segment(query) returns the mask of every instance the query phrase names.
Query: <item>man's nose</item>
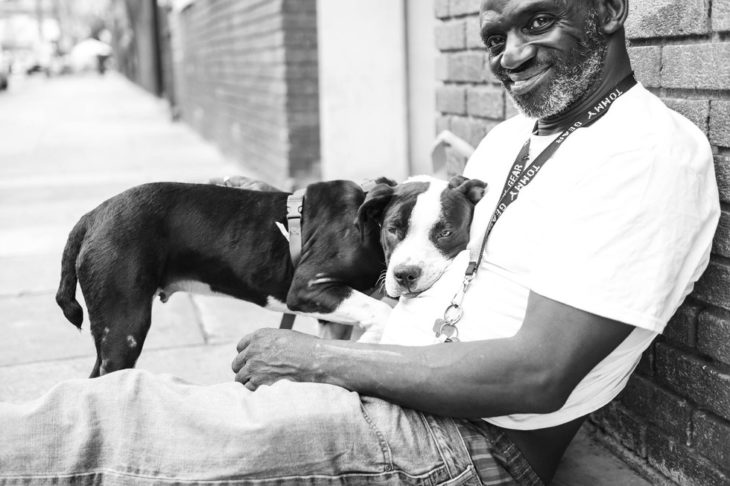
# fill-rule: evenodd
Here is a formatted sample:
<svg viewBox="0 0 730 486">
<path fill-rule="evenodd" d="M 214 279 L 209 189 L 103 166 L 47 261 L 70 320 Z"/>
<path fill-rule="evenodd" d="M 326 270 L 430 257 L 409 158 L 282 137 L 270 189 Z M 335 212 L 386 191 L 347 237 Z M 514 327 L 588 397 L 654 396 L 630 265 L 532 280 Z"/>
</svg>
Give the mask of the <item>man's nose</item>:
<svg viewBox="0 0 730 486">
<path fill-rule="evenodd" d="M 510 33 L 505 40 L 505 46 L 500 61 L 502 68 L 511 70 L 516 69 L 527 61 L 533 58 L 536 54 L 536 47 L 528 42 L 518 33 Z"/>
</svg>

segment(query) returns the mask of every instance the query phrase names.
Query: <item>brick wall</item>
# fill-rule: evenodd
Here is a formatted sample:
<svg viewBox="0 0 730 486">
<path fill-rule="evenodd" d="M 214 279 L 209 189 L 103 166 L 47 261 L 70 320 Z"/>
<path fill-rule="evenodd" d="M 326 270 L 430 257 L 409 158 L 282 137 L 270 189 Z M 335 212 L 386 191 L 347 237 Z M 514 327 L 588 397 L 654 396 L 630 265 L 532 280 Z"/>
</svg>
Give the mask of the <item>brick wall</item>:
<svg viewBox="0 0 730 486">
<path fill-rule="evenodd" d="M 180 13 L 180 51 L 176 64 L 176 89 L 182 118 L 207 138 L 212 140 L 228 155 L 266 180 L 279 185 L 287 185 L 295 178 L 303 179 L 319 176 L 319 116 L 316 14 L 316 0 L 196 0 Z"/>
<path fill-rule="evenodd" d="M 672 320 L 665 333 L 647 352 L 625 392 L 614 402 L 592 417 L 589 424 L 600 439 L 628 463 L 658 484 L 674 484 L 705 486 L 730 484 L 730 0 L 632 0 L 627 32 L 631 40 L 630 55 L 639 80 L 672 108 L 689 118 L 708 136 L 713 148 L 723 207 L 722 219 L 716 236 L 711 265 L 694 291 Z M 478 0 L 436 0 L 435 14 L 440 21 L 436 28 L 436 43 L 440 52 L 437 64 L 437 78 L 442 84 L 437 90 L 437 130 L 448 129 L 475 145 L 492 126 L 514 113 L 514 109 L 489 71 L 478 33 Z M 449 170 L 457 173 L 463 168 L 464 160 L 454 153 L 449 153 Z"/>
<path fill-rule="evenodd" d="M 157 68 L 159 61 L 155 25 L 156 20 L 155 3 L 144 0 L 119 0 L 113 3 L 115 24 L 111 27 L 114 32 L 114 49 L 117 68 L 131 80 L 148 91 L 156 95 L 161 93 L 160 76 Z"/>
</svg>

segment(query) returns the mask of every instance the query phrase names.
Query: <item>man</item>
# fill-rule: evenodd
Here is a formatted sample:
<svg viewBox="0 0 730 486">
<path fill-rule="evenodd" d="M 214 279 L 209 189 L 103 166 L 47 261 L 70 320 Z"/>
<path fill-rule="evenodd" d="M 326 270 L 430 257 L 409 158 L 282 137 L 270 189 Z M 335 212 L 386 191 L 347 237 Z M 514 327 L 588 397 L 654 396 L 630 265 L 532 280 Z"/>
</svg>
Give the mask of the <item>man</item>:
<svg viewBox="0 0 730 486">
<path fill-rule="evenodd" d="M 549 482 L 564 451 L 587 414 L 608 403 L 622 389 L 640 356 L 689 292 L 706 265 L 720 210 L 709 145 L 699 131 L 632 80 L 623 27 L 628 7 L 627 0 L 483 0 L 481 7 L 481 31 L 493 70 L 523 113 L 494 129 L 476 150 L 464 173 L 487 180 L 490 190 L 475 212 L 470 248 L 478 250 L 494 213 L 497 217 L 484 250 L 462 255 L 430 291 L 397 304 L 381 345 L 326 341 L 293 332 L 265 329 L 242 338 L 233 366 L 238 384 L 197 387 L 138 371 L 117 372 L 100 379 L 61 384 L 31 407 L 1 406 L 0 479 L 57 477 L 125 483 L 210 480 L 275 480 L 279 483 L 480 484 L 539 484 Z M 455 295 L 463 316 L 434 324 Z M 461 295 L 465 269 L 477 268 L 476 274 Z M 453 342 L 433 337 L 448 330 Z"/>
</svg>

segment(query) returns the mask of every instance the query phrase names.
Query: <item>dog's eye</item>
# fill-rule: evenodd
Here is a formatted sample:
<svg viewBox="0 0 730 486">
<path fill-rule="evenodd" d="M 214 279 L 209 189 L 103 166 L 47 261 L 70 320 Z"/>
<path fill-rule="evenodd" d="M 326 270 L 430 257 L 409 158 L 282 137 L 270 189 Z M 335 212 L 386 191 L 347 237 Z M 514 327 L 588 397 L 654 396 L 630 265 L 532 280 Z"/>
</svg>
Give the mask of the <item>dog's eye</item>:
<svg viewBox="0 0 730 486">
<path fill-rule="evenodd" d="M 439 233 L 439 238 L 446 238 L 451 236 L 452 235 L 452 231 L 450 230 L 444 230 Z"/>
</svg>

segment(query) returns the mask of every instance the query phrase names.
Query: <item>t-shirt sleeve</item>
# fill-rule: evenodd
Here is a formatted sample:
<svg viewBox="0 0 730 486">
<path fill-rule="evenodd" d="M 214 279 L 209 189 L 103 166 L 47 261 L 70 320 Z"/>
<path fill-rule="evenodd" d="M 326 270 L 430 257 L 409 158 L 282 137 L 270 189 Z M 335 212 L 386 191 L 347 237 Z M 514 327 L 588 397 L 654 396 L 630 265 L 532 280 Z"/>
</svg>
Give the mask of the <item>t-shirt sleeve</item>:
<svg viewBox="0 0 730 486">
<path fill-rule="evenodd" d="M 563 194 L 542 231 L 527 282 L 531 290 L 541 295 L 589 312 L 660 333 L 708 264 L 712 240 L 719 215 L 719 206 L 711 153 L 694 153 L 689 163 L 677 163 L 676 156 L 656 146 L 609 155 L 591 162 L 594 166 L 574 187 Z"/>
</svg>

